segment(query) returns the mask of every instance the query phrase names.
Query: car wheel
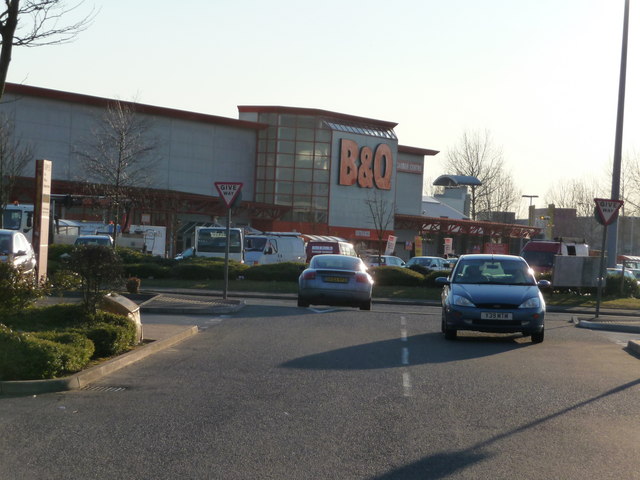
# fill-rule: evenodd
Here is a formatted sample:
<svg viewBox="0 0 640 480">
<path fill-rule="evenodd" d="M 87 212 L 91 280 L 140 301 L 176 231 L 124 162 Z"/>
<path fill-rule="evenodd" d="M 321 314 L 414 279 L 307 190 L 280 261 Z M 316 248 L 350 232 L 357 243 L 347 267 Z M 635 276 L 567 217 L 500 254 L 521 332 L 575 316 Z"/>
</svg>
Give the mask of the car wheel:
<svg viewBox="0 0 640 480">
<path fill-rule="evenodd" d="M 300 297 L 298 297 L 298 299 L 297 303 L 298 307 L 305 307 L 303 308 L 309 307 L 309 302 L 304 299 Z"/>
<path fill-rule="evenodd" d="M 544 339 L 544 329 L 540 330 L 542 331 L 532 333 L 531 336 L 532 343 L 542 343 Z"/>
<path fill-rule="evenodd" d="M 368 300 L 360 305 L 360 310 L 371 310 L 371 300 Z"/>
</svg>

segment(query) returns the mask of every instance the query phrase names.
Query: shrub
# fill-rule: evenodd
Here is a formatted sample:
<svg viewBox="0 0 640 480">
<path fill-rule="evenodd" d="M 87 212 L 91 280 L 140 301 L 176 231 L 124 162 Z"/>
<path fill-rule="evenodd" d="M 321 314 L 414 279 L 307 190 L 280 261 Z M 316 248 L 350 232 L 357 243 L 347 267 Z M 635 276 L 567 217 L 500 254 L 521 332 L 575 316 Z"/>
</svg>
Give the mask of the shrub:
<svg viewBox="0 0 640 480">
<path fill-rule="evenodd" d="M 25 308 L 46 293 L 46 285 L 37 283 L 34 279 L 32 275 L 26 275 L 9 263 L 4 262 L 0 262 L 0 312 L 6 313 L 18 311 Z"/>
<path fill-rule="evenodd" d="M 446 277 L 450 275 L 451 271 L 449 270 L 447 271 L 429 271 L 424 277 L 424 285 L 428 288 L 440 288 L 440 286 L 436 284 L 435 279 L 439 277 Z"/>
<path fill-rule="evenodd" d="M 43 332 L 32 334 L 14 332 L 4 325 L 0 325 L 0 380 L 28 380 L 52 378 L 63 374 L 76 372 L 84 367 L 88 362 L 94 351 L 93 343 L 83 335 L 71 332 Z"/>
<path fill-rule="evenodd" d="M 123 268 L 125 275 L 130 277 L 149 278 L 169 278 L 173 275 L 169 267 L 160 265 L 160 264 L 148 262 L 142 262 L 144 263 L 125 264 Z"/>
<path fill-rule="evenodd" d="M 125 286 L 128 292 L 133 294 L 138 293 L 139 293 L 140 289 L 141 282 L 140 278 L 135 277 L 131 277 L 127 279 Z"/>
<path fill-rule="evenodd" d="M 423 284 L 424 280 L 423 275 L 411 269 L 400 267 L 374 267 L 369 269 L 370 273 L 373 275 L 376 285 L 381 286 L 419 286 Z"/>
<path fill-rule="evenodd" d="M 622 297 L 640 297 L 640 289 L 637 280 L 630 278 L 623 278 L 622 275 L 608 275 L 606 279 L 606 284 L 604 288 L 604 295 L 608 296 L 619 297 L 621 294 L 621 285 L 622 287 Z M 624 281 L 623 285 L 620 284 Z"/>
<path fill-rule="evenodd" d="M 95 347 L 94 358 L 101 358 L 120 354 L 126 351 L 135 344 L 135 326 L 132 321 L 127 321 L 127 325 L 118 325 L 110 323 L 96 323 L 88 326 L 84 332 L 88 338 L 92 341 Z"/>
<path fill-rule="evenodd" d="M 62 255 L 67 254 L 65 255 L 70 255 L 74 247 L 73 245 L 69 244 L 50 244 L 48 248 L 48 262 L 55 261 L 59 261 Z"/>
<path fill-rule="evenodd" d="M 305 267 L 305 264 L 292 262 L 284 262 L 282 263 L 250 266 L 242 272 L 243 277 L 248 280 L 261 281 L 272 281 L 293 282 L 297 282 L 298 278 Z"/>
<path fill-rule="evenodd" d="M 69 259 L 69 266 L 70 270 L 78 274 L 82 280 L 82 285 L 84 305 L 87 312 L 92 313 L 96 311 L 98 302 L 107 289 L 116 287 L 120 285 L 122 280 L 122 268 L 120 259 L 113 249 L 108 246 L 94 245 L 82 245 L 74 248 Z"/>
</svg>

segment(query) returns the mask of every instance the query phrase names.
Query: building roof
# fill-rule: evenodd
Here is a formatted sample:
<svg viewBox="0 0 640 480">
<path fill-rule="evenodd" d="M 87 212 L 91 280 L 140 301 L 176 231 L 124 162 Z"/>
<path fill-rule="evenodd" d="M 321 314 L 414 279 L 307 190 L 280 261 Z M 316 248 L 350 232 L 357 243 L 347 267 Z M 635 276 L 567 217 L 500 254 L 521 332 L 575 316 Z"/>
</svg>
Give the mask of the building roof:
<svg viewBox="0 0 640 480">
<path fill-rule="evenodd" d="M 448 205 L 440 202 L 433 197 L 427 196 L 422 196 L 422 215 L 429 217 L 459 219 L 469 219 L 469 217 Z"/>
<path fill-rule="evenodd" d="M 120 101 L 121 104 L 130 106 L 137 112 L 148 114 L 204 123 L 215 124 L 239 128 L 260 129 L 267 128 L 267 125 L 248 121 L 200 113 L 143 104 L 125 101 Z M 104 108 L 119 100 L 87 95 L 61 91 L 19 84 L 7 83 L 5 89 L 5 93 L 21 96 L 37 97 L 84 105 L 94 106 Z"/>
<path fill-rule="evenodd" d="M 433 183 L 433 185 L 438 186 L 464 186 L 462 185 L 477 186 L 482 185 L 481 181 L 475 177 L 471 176 L 457 175 L 440 175 Z"/>
</svg>

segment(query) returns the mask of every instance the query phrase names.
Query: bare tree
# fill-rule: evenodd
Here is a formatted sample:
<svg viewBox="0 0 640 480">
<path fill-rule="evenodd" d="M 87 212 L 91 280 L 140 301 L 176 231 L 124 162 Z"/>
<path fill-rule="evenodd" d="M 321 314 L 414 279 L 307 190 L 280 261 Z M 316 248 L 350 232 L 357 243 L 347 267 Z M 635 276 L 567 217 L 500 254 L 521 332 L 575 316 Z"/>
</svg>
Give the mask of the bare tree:
<svg viewBox="0 0 640 480">
<path fill-rule="evenodd" d="M 134 105 L 117 101 L 110 104 L 103 116 L 92 131 L 90 138 L 85 139 L 76 149 L 76 154 L 79 158 L 85 174 L 85 180 L 94 184 L 96 191 L 109 199 L 110 208 L 109 217 L 114 223 L 114 247 L 120 214 L 136 200 L 136 189 L 148 187 L 153 181 L 153 167 L 157 162 L 157 158 L 152 154 L 157 147 L 157 141 L 149 136 L 150 125 L 142 118 L 136 115 Z"/>
<path fill-rule="evenodd" d="M 594 198 L 603 197 L 604 193 L 603 186 L 599 184 L 597 180 L 592 178 L 585 177 L 580 179 L 559 180 L 550 187 L 545 194 L 544 199 L 547 204 L 552 204 L 559 208 L 572 208 L 576 209 L 576 216 L 581 217 L 593 217 L 595 206 Z"/>
<path fill-rule="evenodd" d="M 87 15 L 82 16 L 77 20 L 67 24 L 61 23 L 62 17 L 69 17 L 83 4 L 84 0 L 78 2 L 68 7 L 65 1 L 61 0 L 4 0 L 5 9 L 0 11 L 0 98 L 3 97 L 6 80 L 14 46 L 33 47 L 66 43 L 72 41 L 81 32 L 88 28 L 95 16 L 93 8 Z"/>
<path fill-rule="evenodd" d="M 519 197 L 510 173 L 505 170 L 502 150 L 494 145 L 490 134 L 487 130 L 483 132 L 464 132 L 458 144 L 449 150 L 446 157 L 445 167 L 448 172 L 458 175 L 471 176 L 477 178 L 483 184 L 478 186 L 471 186 L 471 216 L 475 221 L 478 212 L 493 212 L 509 210 L 515 206 Z"/>
<path fill-rule="evenodd" d="M 5 114 L 0 114 L 0 212 L 3 212 L 10 199 L 15 184 L 16 178 L 22 175 L 27 165 L 33 159 L 32 146 L 22 143 L 21 139 L 15 136 L 15 130 L 13 122 Z M 3 219 L 0 217 L 0 228 L 4 228 Z"/>
<path fill-rule="evenodd" d="M 369 208 L 370 218 L 373 224 L 377 241 L 378 259 L 380 265 L 380 256 L 383 255 L 383 247 L 384 233 L 394 226 L 395 206 L 393 202 L 385 199 L 379 190 L 374 188 L 369 194 L 365 202 Z"/>
</svg>

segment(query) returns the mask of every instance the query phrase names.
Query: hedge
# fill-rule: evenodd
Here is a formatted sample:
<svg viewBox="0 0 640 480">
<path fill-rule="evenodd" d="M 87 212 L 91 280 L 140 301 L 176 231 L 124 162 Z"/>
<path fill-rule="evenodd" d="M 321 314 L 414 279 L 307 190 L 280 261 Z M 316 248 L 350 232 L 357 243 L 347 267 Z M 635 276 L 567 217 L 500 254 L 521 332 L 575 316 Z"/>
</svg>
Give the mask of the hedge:
<svg viewBox="0 0 640 480">
<path fill-rule="evenodd" d="M 79 371 L 88 363 L 94 351 L 93 342 L 81 334 L 72 332 L 53 332 L 21 333 L 12 331 L 3 324 L 0 328 L 0 380 L 32 380 L 52 378 L 62 375 Z"/>
<path fill-rule="evenodd" d="M 297 282 L 300 275 L 306 266 L 304 263 L 286 262 L 281 263 L 262 265 L 257 265 L 246 268 L 242 273 L 244 279 L 256 281 L 272 281 L 293 282 Z"/>
<path fill-rule="evenodd" d="M 408 268 L 387 266 L 383 266 L 381 267 L 374 267 L 369 269 L 370 273 L 374 276 L 375 285 L 382 286 L 421 286 L 424 281 L 424 276 L 417 272 Z"/>
</svg>

